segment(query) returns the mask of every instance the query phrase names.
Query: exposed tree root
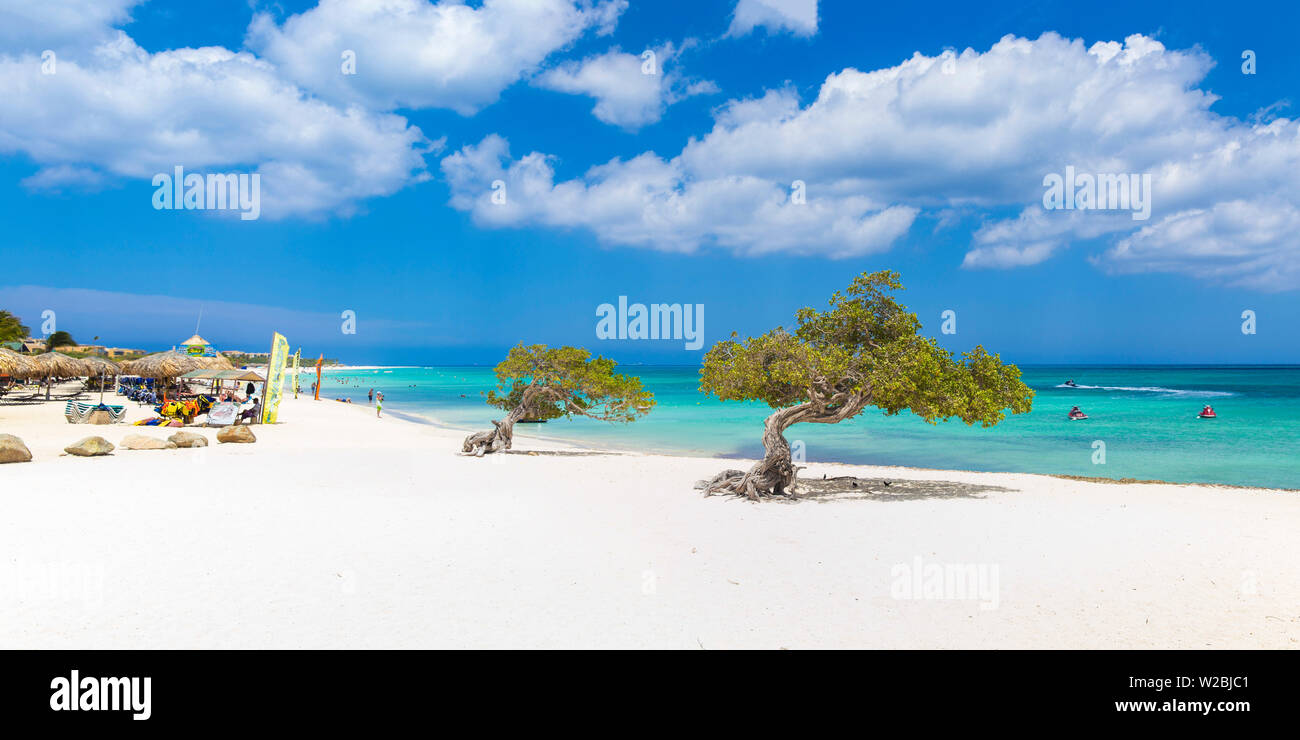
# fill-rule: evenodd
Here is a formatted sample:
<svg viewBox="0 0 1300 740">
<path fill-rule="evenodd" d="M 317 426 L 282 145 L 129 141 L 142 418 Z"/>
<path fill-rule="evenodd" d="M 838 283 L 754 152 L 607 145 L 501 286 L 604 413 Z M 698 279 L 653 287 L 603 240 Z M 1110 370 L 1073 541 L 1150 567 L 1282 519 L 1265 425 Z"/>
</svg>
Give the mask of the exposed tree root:
<svg viewBox="0 0 1300 740">
<path fill-rule="evenodd" d="M 833 423 L 852 416 L 861 407 L 862 399 L 856 397 L 831 410 L 810 403 L 779 409 L 766 418 L 763 439 L 765 458 L 746 472 L 731 470 L 724 471 L 700 486 L 708 496 L 717 493 L 745 496 L 755 502 L 766 496 L 796 496 L 795 484 L 799 467 L 793 464 L 790 445 L 784 436 L 784 431 L 793 424 L 801 422 Z"/>
<path fill-rule="evenodd" d="M 703 481 L 696 486 L 702 489 L 706 495 L 720 494 L 743 495 L 754 501 L 770 496 L 796 496 L 795 486 L 798 470 L 804 469 L 800 466 L 794 466 L 788 458 L 771 464 L 766 460 L 756 464 L 747 472 L 733 469 L 724 471 L 707 481 Z"/>
<path fill-rule="evenodd" d="M 477 457 L 481 457 L 485 454 L 512 449 L 512 433 L 508 428 L 503 432 L 503 423 L 499 421 L 494 421 L 494 430 L 490 432 L 480 432 L 467 436 L 463 442 L 462 453 L 471 454 Z"/>
<path fill-rule="evenodd" d="M 485 454 L 493 453 L 511 449 L 513 438 L 513 426 L 525 413 L 522 406 L 515 409 L 504 419 L 499 421 L 493 421 L 494 430 L 487 432 L 479 432 L 467 436 L 463 442 L 462 449 L 463 453 L 481 457 Z"/>
</svg>

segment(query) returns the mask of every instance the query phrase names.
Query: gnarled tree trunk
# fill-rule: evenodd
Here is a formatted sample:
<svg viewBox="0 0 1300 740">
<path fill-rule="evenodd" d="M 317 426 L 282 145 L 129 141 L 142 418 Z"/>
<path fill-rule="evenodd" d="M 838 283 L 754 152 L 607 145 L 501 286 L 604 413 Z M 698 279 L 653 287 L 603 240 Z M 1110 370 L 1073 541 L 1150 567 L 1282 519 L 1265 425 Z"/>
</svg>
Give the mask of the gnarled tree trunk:
<svg viewBox="0 0 1300 740">
<path fill-rule="evenodd" d="M 705 495 L 717 493 L 743 494 L 752 500 L 758 500 L 761 495 L 785 495 L 796 480 L 797 469 L 792 462 L 790 445 L 782 433 L 797 420 L 797 416 L 812 404 L 801 405 L 777 410 L 766 418 L 764 425 L 763 441 L 765 452 L 764 459 L 755 465 L 747 472 L 736 470 L 723 471 L 705 484 Z"/>
<path fill-rule="evenodd" d="M 480 457 L 485 454 L 512 449 L 513 425 L 526 415 L 527 401 L 513 409 L 503 420 L 493 421 L 494 430 L 487 432 L 481 432 L 470 435 L 463 441 L 462 452 Z"/>
<path fill-rule="evenodd" d="M 763 441 L 766 456 L 747 472 L 736 470 L 723 471 L 705 483 L 703 487 L 705 494 L 723 493 L 746 496 L 756 502 L 761 496 L 784 495 L 794 496 L 794 486 L 800 467 L 794 465 L 789 444 L 783 432 L 795 423 L 836 423 L 856 415 L 865 406 L 865 398 L 855 394 L 831 409 L 825 405 L 808 402 L 777 410 L 765 419 Z"/>
</svg>

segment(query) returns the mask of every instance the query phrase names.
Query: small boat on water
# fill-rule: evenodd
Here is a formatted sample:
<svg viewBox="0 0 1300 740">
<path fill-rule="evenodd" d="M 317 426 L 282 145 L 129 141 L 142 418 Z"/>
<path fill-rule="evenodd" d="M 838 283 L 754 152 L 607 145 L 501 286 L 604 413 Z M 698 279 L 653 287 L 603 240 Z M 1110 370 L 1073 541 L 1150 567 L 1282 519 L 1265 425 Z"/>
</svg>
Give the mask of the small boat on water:
<svg viewBox="0 0 1300 740">
<path fill-rule="evenodd" d="M 1206 405 L 1198 415 L 1198 418 L 1205 419 L 1214 419 L 1218 417 L 1212 406 Z"/>
<path fill-rule="evenodd" d="M 1079 407 L 1075 406 L 1068 412 L 1067 417 L 1070 420 L 1080 420 L 1090 418 L 1085 413 L 1081 411 Z"/>
<path fill-rule="evenodd" d="M 1076 388 L 1079 386 L 1071 379 L 1066 381 L 1062 384 L 1066 386 Z"/>
</svg>

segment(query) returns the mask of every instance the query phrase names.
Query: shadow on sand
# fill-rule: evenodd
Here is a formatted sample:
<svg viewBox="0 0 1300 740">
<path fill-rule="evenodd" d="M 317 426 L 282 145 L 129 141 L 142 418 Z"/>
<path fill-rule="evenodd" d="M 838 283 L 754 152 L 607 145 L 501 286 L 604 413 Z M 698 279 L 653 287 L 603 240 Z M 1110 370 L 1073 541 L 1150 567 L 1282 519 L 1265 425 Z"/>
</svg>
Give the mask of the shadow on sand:
<svg viewBox="0 0 1300 740">
<path fill-rule="evenodd" d="M 537 450 L 533 451 L 515 450 L 505 450 L 493 454 L 515 455 L 513 456 L 547 456 L 570 457 L 603 456 L 619 456 L 625 454 L 620 452 L 580 450 Z"/>
<path fill-rule="evenodd" d="M 901 480 L 877 478 L 858 478 L 845 476 L 825 479 L 801 478 L 796 482 L 796 498 L 778 497 L 767 500 L 796 504 L 800 500 L 821 503 L 856 500 L 891 502 L 937 499 L 983 499 L 987 493 L 1015 492 L 1017 490 L 1003 487 L 951 481 L 927 480 Z"/>
</svg>

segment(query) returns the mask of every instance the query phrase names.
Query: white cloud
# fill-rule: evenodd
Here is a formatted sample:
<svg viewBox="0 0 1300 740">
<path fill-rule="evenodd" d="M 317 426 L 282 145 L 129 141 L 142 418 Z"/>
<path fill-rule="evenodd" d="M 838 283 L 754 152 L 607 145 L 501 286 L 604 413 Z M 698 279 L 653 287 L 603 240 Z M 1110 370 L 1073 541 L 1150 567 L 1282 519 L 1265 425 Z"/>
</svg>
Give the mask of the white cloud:
<svg viewBox="0 0 1300 740">
<path fill-rule="evenodd" d="M 1170 50 L 1148 36 L 1088 45 L 1049 33 L 1035 40 L 1005 37 L 984 53 L 968 49 L 950 59 L 917 55 L 894 67 L 865 72 L 849 68 L 828 76 L 815 99 L 803 105 L 792 88 L 770 91 L 759 98 L 729 102 L 717 110 L 712 132 L 688 142 L 679 155 L 667 160 L 651 153 L 609 162 L 573 180 L 555 183 L 549 157 L 534 153 L 512 163 L 492 139 L 443 161 L 454 195 L 452 203 L 486 225 L 536 223 L 590 229 L 607 243 L 688 249 L 713 244 L 748 253 L 783 251 L 840 256 L 886 249 L 923 209 L 983 214 L 1016 207 L 1019 217 L 991 219 L 975 232 L 963 265 L 970 268 L 1006 268 L 1038 263 L 1078 242 L 1100 242 L 1099 265 L 1106 269 L 1174 271 L 1256 287 L 1280 285 L 1272 275 L 1294 276 L 1300 261 L 1290 214 L 1300 212 L 1300 124 L 1286 118 L 1252 124 L 1211 111 L 1216 98 L 1198 87 L 1214 62 L 1200 50 Z M 1044 211 L 1044 175 L 1063 172 L 1068 165 L 1080 172 L 1151 174 L 1151 221 L 1134 220 L 1130 211 Z M 491 209 L 484 195 L 492 178 L 509 183 L 512 203 Z M 806 181 L 809 202 L 801 210 L 787 201 L 791 182 Z"/>
<path fill-rule="evenodd" d="M 1019 245 L 1003 244 L 978 248 L 968 252 L 963 261 L 962 266 L 968 268 L 1007 268 L 1034 265 L 1049 258 L 1057 246 L 1054 242 L 1045 241 Z"/>
<path fill-rule="evenodd" d="M 953 74 L 944 73 L 940 58 L 917 54 L 897 66 L 868 72 L 849 68 L 828 76 L 814 101 L 801 108 L 793 104 L 793 92 L 770 93 L 767 102 L 743 102 L 726 109 L 710 134 L 687 145 L 681 156 L 689 171 L 722 171 L 766 177 L 840 182 L 881 198 L 906 199 L 927 205 L 967 204 L 985 206 L 1040 202 L 1044 174 L 1071 164 L 1096 172 L 1123 163 L 1146 167 L 1201 147 L 1209 132 L 1198 121 L 1215 98 L 1188 87 L 1211 66 L 1201 53 L 1164 52 L 1159 43 L 1133 36 L 1121 54 L 1104 44 L 1088 49 L 1082 43 L 1047 34 L 1034 41 L 1007 36 L 983 54 L 968 50 L 957 57 Z"/>
<path fill-rule="evenodd" d="M 485 0 L 478 8 L 452 0 L 433 3 L 423 0 L 322 0 L 319 5 L 278 24 L 266 13 L 253 17 L 246 44 L 301 86 L 332 102 L 364 105 L 376 110 L 446 108 L 468 115 L 495 101 L 503 89 L 535 71 L 547 57 L 593 29 L 599 34 L 611 33 L 628 0 Z M 342 54 L 346 49 L 356 53 L 356 74 L 342 74 Z"/>
<path fill-rule="evenodd" d="M 971 268 L 1005 268 L 1042 262 L 1076 242 L 1098 242 L 1097 265 L 1112 272 L 1169 271 L 1261 289 L 1292 288 L 1300 270 L 1300 124 L 1263 111 L 1248 122 L 1214 113 L 1215 96 L 1199 88 L 1214 62 L 1201 50 L 1170 50 L 1145 35 L 1090 45 L 1049 33 L 1033 40 L 1007 36 L 983 53 L 968 49 L 948 60 L 918 53 L 894 67 L 868 71 L 847 68 L 827 76 L 815 99 L 803 103 L 792 86 L 720 106 L 712 129 L 669 159 L 650 152 L 593 167 L 580 177 L 556 182 L 552 158 L 538 152 L 511 160 L 505 140 L 493 135 L 442 160 L 455 206 L 489 226 L 543 225 L 590 230 L 606 243 L 685 251 L 715 246 L 746 254 L 786 252 L 844 257 L 889 249 L 921 211 L 1019 214 L 990 220 L 975 233 L 963 264 Z M 421 0 L 329 0 L 278 25 L 262 14 L 250 26 L 248 44 L 268 58 L 217 47 L 147 52 L 114 26 L 128 22 L 136 0 L 0 3 L 0 153 L 25 155 L 41 168 L 22 183 L 33 190 L 104 186 L 115 178 L 146 178 L 180 164 L 190 170 L 261 172 L 265 218 L 351 212 L 366 198 L 388 195 L 426 176 L 422 153 L 438 147 L 402 117 L 382 112 L 398 107 L 446 107 L 466 114 L 492 102 L 506 86 L 534 74 L 550 55 L 589 32 L 608 33 L 627 6 L 626 0 L 487 0 L 479 5 Z M 677 51 L 666 46 L 658 79 L 641 79 L 640 57 L 615 51 L 554 67 L 536 78 L 536 84 L 593 98 L 599 119 L 631 129 L 654 122 L 674 100 L 711 89 L 672 70 Z M 1132 221 L 1127 213 L 1042 210 L 1043 176 L 1070 167 L 1093 173 L 1151 173 L 1154 190 L 1151 221 Z M 816 4 L 738 2 L 732 33 L 746 33 L 758 26 L 807 34 L 816 32 Z M 39 51 L 60 48 L 57 74 L 42 74 Z M 341 50 L 357 52 L 357 76 L 341 75 Z M 491 203 L 491 182 L 507 183 L 507 205 Z M 794 181 L 807 183 L 807 203 L 792 201 Z"/>
<path fill-rule="evenodd" d="M 179 164 L 192 172 L 259 172 L 262 180 L 262 213 L 265 218 L 351 212 L 359 199 L 391 194 L 425 174 L 421 151 L 430 147 L 422 133 L 399 116 L 369 113 L 359 108 L 343 110 L 304 96 L 299 89 L 279 78 L 271 66 L 246 52 L 236 53 L 218 46 L 148 53 L 120 31 L 116 39 L 98 46 L 85 61 L 59 61 L 56 74 L 42 74 L 37 55 L 0 56 L 0 116 L 0 153 L 23 153 L 46 169 L 29 179 L 31 186 L 67 185 L 76 178 L 93 179 L 98 173 L 146 180 Z"/>
<path fill-rule="evenodd" d="M 78 190 L 84 192 L 100 189 L 108 182 L 103 173 L 90 168 L 67 165 L 56 165 L 42 168 L 32 175 L 21 180 L 24 187 L 34 191 L 47 191 Z"/>
<path fill-rule="evenodd" d="M 0 0 L 0 47 L 9 51 L 38 53 L 50 47 L 60 55 L 74 56 L 82 49 L 91 48 L 115 36 L 114 28 L 119 27 L 130 19 L 130 10 L 145 0 Z"/>
<path fill-rule="evenodd" d="M 556 227 L 590 229 L 606 243 L 689 253 L 713 244 L 748 256 L 779 252 L 848 257 L 883 251 L 909 229 L 917 211 L 905 206 L 886 207 L 860 195 L 809 197 L 805 203 L 796 202 L 789 187 L 755 177 L 731 176 L 696 178 L 686 176 L 677 160 L 665 161 L 651 153 L 594 167 L 580 179 L 555 183 L 551 158 L 535 152 L 511 161 L 506 140 L 491 135 L 477 145 L 468 146 L 444 159 L 441 166 L 453 192 L 452 206 L 471 213 L 478 224 L 500 227 L 539 224 Z M 505 184 L 505 203 L 493 202 L 496 180 Z"/>
<path fill-rule="evenodd" d="M 816 34 L 818 26 L 818 0 L 738 0 L 727 36 L 744 36 L 760 26 L 766 28 L 770 34 L 785 30 L 799 36 L 811 36 Z"/>
<path fill-rule="evenodd" d="M 1130 231 L 1136 226 L 1129 212 L 1116 212 L 1046 211 L 1036 204 L 1023 210 L 1016 219 L 1009 219 L 985 223 L 972 236 L 973 247 L 965 256 L 962 266 L 970 269 L 1023 267 L 1040 263 L 1062 250 L 1071 239 L 1087 240 L 1107 235 L 1120 234 Z"/>
<path fill-rule="evenodd" d="M 1300 286 L 1300 209 L 1280 196 L 1258 201 L 1237 200 L 1217 203 L 1211 207 L 1186 210 L 1169 216 L 1122 239 L 1097 261 L 1116 272 L 1137 272 L 1156 271 L 1186 273 L 1199 278 L 1217 280 L 1244 287 L 1268 291 L 1293 290 Z"/>
<path fill-rule="evenodd" d="M 566 62 L 541 74 L 533 83 L 541 87 L 565 93 L 586 95 L 597 99 L 592 113 L 603 122 L 633 130 L 658 121 L 668 106 L 693 95 L 717 93 L 718 87 L 711 82 L 685 79 L 676 69 L 676 63 L 681 51 L 670 43 L 637 55 L 622 52 L 616 49 L 576 62 Z"/>
<path fill-rule="evenodd" d="M 991 222 L 977 232 L 964 264 L 968 267 L 1007 267 L 1039 262 L 1073 242 L 1100 239 L 1113 245 L 1094 258 L 1097 265 L 1114 272 L 1171 272 L 1263 290 L 1294 289 L 1300 282 L 1300 239 L 1296 238 L 1297 215 L 1300 211 L 1300 123 L 1285 118 L 1254 124 L 1212 113 L 1208 105 L 1215 99 L 1195 87 L 1210 64 L 1200 53 L 1170 52 L 1145 39 L 1136 46 L 1148 45 L 1151 64 L 1130 69 L 1119 100 L 1088 103 L 1106 115 L 1078 134 L 1073 150 L 1063 149 L 1055 167 L 1045 161 L 1043 171 L 1058 171 L 1068 162 L 1087 172 L 1151 174 L 1152 221 L 1135 221 L 1124 211 L 1045 211 L 1036 199 L 1015 219 Z M 1185 60 L 1200 56 L 1203 61 L 1184 70 L 1181 93 L 1176 86 L 1153 83 Z M 1018 244 L 1036 247 L 1019 255 L 1012 251 Z"/>
</svg>

